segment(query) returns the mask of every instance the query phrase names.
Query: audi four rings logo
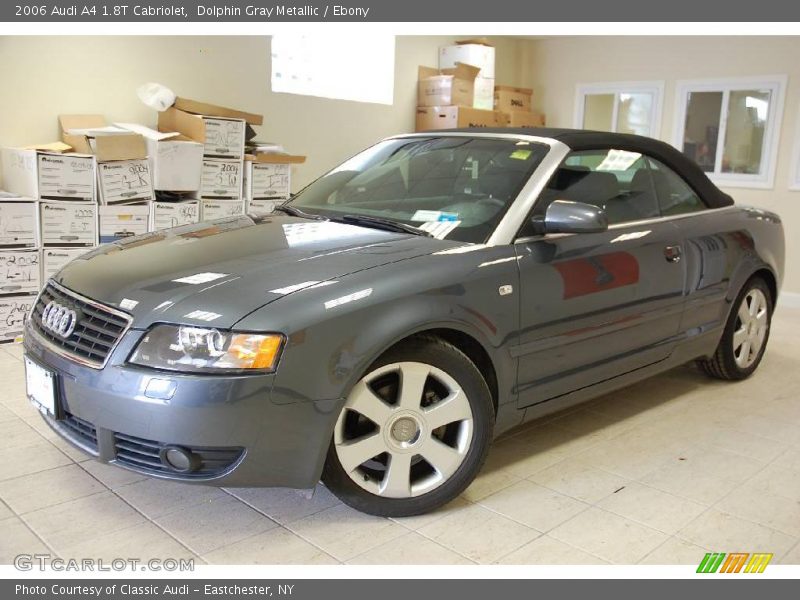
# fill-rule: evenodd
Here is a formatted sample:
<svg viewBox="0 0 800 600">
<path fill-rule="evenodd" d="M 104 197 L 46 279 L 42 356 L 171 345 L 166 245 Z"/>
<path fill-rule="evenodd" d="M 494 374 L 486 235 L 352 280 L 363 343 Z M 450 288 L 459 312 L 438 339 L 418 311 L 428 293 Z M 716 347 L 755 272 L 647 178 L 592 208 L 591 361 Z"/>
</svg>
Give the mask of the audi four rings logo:
<svg viewBox="0 0 800 600">
<path fill-rule="evenodd" d="M 47 304 L 42 314 L 42 325 L 46 329 L 67 340 L 73 332 L 77 324 L 78 318 L 76 311 L 61 305 L 54 301 L 52 301 Z"/>
</svg>

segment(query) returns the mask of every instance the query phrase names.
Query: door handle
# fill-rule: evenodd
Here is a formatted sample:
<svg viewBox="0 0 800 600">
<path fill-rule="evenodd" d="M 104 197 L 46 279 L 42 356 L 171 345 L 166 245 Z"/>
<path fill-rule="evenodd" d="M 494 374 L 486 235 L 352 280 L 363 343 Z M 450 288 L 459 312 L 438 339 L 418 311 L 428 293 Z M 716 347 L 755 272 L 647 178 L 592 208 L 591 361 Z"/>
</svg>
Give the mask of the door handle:
<svg viewBox="0 0 800 600">
<path fill-rule="evenodd" d="M 678 245 L 674 245 L 672 246 L 666 246 L 664 249 L 664 254 L 665 258 L 668 262 L 675 263 L 679 262 L 681 258 L 681 247 Z"/>
</svg>

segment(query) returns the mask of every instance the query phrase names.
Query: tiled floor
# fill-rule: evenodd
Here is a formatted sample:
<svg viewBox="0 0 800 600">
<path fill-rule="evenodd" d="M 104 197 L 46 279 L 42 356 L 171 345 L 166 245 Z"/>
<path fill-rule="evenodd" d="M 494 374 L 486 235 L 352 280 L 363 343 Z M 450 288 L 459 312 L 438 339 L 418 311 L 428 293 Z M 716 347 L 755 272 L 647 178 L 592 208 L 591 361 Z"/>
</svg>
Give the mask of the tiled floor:
<svg viewBox="0 0 800 600">
<path fill-rule="evenodd" d="M 320 485 L 310 500 L 294 490 L 207 488 L 157 481 L 88 460 L 52 433 L 25 399 L 20 346 L 0 346 L 0 449 L 4 457 L 0 478 L 0 563 L 9 563 L 15 554 L 47 552 L 65 557 L 195 557 L 200 562 L 224 564 L 273 563 L 431 563 L 596 564 L 606 563 L 697 564 L 707 550 L 774 552 L 777 562 L 800 564 L 800 320 L 800 311 L 784 309 L 776 315 L 769 351 L 758 373 L 748 381 L 732 384 L 709 380 L 692 367 L 684 367 L 592 402 L 573 411 L 513 432 L 494 446 L 483 472 L 461 498 L 432 515 L 393 520 L 365 516 L 344 506 Z"/>
</svg>

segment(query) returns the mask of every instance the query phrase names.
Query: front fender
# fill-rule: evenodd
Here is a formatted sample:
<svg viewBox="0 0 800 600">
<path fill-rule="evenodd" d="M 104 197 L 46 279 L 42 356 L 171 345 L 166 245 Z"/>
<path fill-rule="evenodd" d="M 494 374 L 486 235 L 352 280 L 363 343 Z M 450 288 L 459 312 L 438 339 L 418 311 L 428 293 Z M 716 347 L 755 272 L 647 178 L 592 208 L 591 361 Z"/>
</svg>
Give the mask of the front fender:
<svg viewBox="0 0 800 600">
<path fill-rule="evenodd" d="M 459 252 L 446 251 L 393 263 L 353 274 L 339 280 L 292 293 L 246 317 L 235 326 L 240 329 L 282 331 L 288 340 L 276 373 L 275 386 L 282 392 L 275 396 L 291 402 L 307 402 L 342 399 L 376 359 L 391 346 L 410 335 L 432 329 L 447 328 L 469 335 L 479 342 L 493 362 L 497 377 L 501 404 L 514 401 L 516 366 L 507 349 L 518 329 L 518 273 L 515 253 L 510 246 L 491 247 L 471 246 Z M 512 285 L 515 293 L 500 297 L 497 289 L 503 285 Z"/>
</svg>

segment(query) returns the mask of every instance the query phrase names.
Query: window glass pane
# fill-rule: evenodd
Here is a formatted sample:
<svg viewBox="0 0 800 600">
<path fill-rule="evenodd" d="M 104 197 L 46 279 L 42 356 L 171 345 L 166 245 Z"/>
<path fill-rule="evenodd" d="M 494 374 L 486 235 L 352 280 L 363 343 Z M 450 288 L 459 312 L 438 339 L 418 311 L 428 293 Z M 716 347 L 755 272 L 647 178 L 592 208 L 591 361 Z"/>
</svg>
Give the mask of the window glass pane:
<svg viewBox="0 0 800 600">
<path fill-rule="evenodd" d="M 723 96 L 723 92 L 691 92 L 688 96 L 683 142 L 683 153 L 693 160 L 706 172 L 714 171 Z"/>
<path fill-rule="evenodd" d="M 274 34 L 271 39 L 271 81 L 272 91 L 337 99 L 386 104 L 392 105 L 395 67 L 395 38 L 391 35 L 363 32 L 356 36 L 345 36 L 319 32 L 312 34 Z M 348 65 L 346 70 L 341 65 Z"/>
<path fill-rule="evenodd" d="M 683 178 L 661 163 L 653 159 L 649 159 L 653 181 L 660 206 L 661 213 L 666 216 L 698 211 L 707 208 L 704 203 Z"/>
<path fill-rule="evenodd" d="M 770 105 L 770 91 L 731 91 L 729 95 L 728 116 L 723 153 L 722 172 L 729 173 L 756 174 L 760 173 L 761 169 L 764 136 Z"/>
<path fill-rule="evenodd" d="M 584 102 L 584 110 L 583 127 L 587 129 L 602 131 L 613 131 L 613 122 L 612 124 L 615 94 L 586 94 Z"/>
<path fill-rule="evenodd" d="M 548 184 L 536 206 L 536 214 L 543 214 L 549 204 L 556 199 L 576 201 L 594 205 L 604 209 L 611 224 L 660 216 L 658 203 L 646 160 L 640 154 L 621 150 L 608 150 L 571 153 Z"/>
<path fill-rule="evenodd" d="M 649 93 L 620 93 L 619 100 L 616 131 L 620 133 L 627 133 L 648 136 L 652 136 L 651 125 L 651 118 L 653 106 L 653 95 Z"/>
</svg>

